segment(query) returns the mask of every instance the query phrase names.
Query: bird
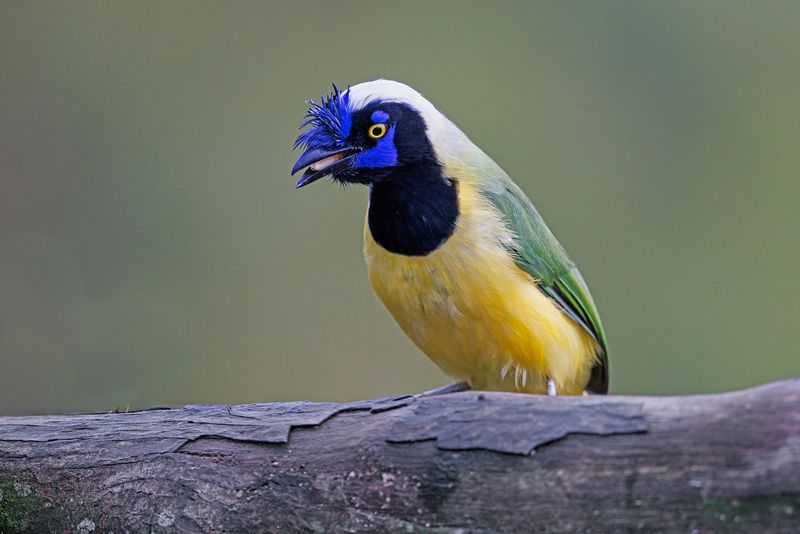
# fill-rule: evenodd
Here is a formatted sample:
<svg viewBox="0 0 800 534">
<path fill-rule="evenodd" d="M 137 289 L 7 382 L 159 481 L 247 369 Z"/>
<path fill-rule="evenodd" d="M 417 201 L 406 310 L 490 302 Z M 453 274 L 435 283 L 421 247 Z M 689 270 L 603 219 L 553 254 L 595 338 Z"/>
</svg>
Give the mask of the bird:
<svg viewBox="0 0 800 534">
<path fill-rule="evenodd" d="M 413 343 L 456 383 L 433 392 L 467 389 L 558 395 L 607 394 L 609 381 L 607 341 L 599 315 L 582 275 L 527 196 L 503 170 L 422 94 L 401 82 L 381 79 L 333 90 L 316 101 L 306 100 L 308 108 L 293 148 L 303 149 L 290 174 L 306 169 L 294 186 L 299 189 L 327 176 L 339 184 L 360 184 L 368 187 L 369 199 L 364 228 L 364 256 L 371 288 Z"/>
</svg>

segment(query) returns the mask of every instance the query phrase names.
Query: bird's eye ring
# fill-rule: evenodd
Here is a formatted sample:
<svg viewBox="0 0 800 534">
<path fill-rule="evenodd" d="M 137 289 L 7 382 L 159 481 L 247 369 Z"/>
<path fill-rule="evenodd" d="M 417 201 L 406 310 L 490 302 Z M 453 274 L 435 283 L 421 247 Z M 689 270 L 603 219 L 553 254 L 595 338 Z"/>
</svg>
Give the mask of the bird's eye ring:
<svg viewBox="0 0 800 534">
<path fill-rule="evenodd" d="M 370 126 L 368 130 L 368 134 L 370 138 L 375 139 L 379 139 L 386 135 L 387 131 L 387 126 L 383 123 L 377 123 Z"/>
</svg>

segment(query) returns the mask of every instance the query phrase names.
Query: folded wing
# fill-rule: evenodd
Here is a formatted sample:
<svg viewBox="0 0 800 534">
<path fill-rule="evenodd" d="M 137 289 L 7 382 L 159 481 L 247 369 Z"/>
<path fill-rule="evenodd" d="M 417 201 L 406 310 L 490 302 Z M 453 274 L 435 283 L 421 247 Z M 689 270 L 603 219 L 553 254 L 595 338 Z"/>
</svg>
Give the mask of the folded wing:
<svg viewBox="0 0 800 534">
<path fill-rule="evenodd" d="M 513 235 L 513 242 L 506 245 L 513 256 L 519 268 L 531 275 L 537 282 L 539 288 L 569 317 L 583 328 L 598 341 L 601 351 L 591 373 L 591 377 L 586 389 L 592 393 L 607 394 L 609 381 L 608 370 L 607 344 L 600 318 L 587 286 L 577 268 L 522 190 L 508 178 L 504 176 L 500 179 L 482 183 L 479 189 L 482 195 L 492 203 Z"/>
</svg>

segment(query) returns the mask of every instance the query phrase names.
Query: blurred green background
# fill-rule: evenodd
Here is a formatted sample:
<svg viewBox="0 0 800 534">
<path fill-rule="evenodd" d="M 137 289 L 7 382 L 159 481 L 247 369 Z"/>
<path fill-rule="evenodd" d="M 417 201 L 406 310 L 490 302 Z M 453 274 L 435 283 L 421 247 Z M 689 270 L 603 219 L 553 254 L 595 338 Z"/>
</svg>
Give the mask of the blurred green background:
<svg viewBox="0 0 800 534">
<path fill-rule="evenodd" d="M 421 91 L 517 179 L 581 267 L 601 311 L 611 344 L 612 392 L 670 394 L 726 390 L 800 374 L 800 289 L 796 273 L 800 257 L 800 2 L 406 2 L 1 2 L 0 16 L 0 413 L 11 414 L 95 410 L 181 403 L 237 403 L 292 399 L 347 400 L 418 391 L 445 383 L 447 379 L 407 340 L 371 293 L 360 252 L 366 190 L 318 185 L 296 192 L 288 171 L 295 157 L 291 147 L 308 98 L 328 91 L 331 81 L 343 86 L 383 76 L 403 81 Z"/>
</svg>

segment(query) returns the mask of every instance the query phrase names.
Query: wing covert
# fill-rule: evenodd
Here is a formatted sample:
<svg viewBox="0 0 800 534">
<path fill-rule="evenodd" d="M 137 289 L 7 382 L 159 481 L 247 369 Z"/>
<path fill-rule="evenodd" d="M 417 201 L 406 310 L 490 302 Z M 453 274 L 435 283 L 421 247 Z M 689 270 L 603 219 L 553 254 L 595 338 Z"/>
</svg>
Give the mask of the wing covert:
<svg viewBox="0 0 800 534">
<path fill-rule="evenodd" d="M 513 235 L 513 243 L 506 245 L 520 268 L 536 280 L 539 288 L 568 316 L 597 340 L 601 348 L 598 361 L 593 368 L 587 390 L 604 395 L 608 389 L 607 343 L 597 310 L 587 287 L 580 273 L 561 245 L 552 234 L 539 213 L 521 189 L 505 176 L 501 179 L 482 183 L 478 191 L 494 206 Z"/>
</svg>

